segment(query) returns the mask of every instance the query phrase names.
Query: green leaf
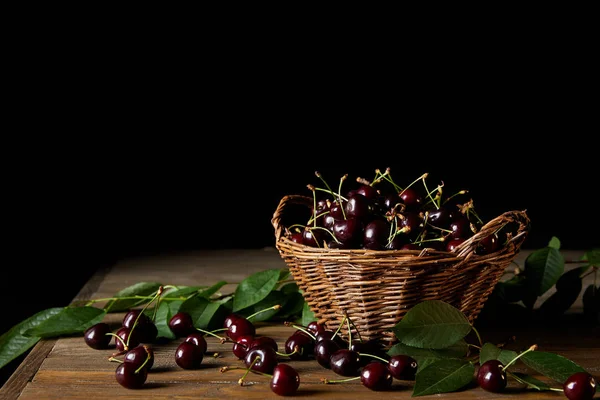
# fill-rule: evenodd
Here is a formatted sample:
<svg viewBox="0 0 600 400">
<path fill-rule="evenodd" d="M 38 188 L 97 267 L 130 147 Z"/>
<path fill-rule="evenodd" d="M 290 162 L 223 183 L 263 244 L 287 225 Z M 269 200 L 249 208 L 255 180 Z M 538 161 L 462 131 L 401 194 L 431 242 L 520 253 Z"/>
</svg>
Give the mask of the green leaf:
<svg viewBox="0 0 600 400">
<path fill-rule="evenodd" d="M 553 236 L 550 241 L 549 240 L 548 246 L 557 250 L 560 250 L 561 244 L 560 240 L 557 237 Z"/>
<path fill-rule="evenodd" d="M 251 306 L 264 299 L 275 288 L 278 283 L 280 273 L 280 269 L 272 269 L 268 270 L 260 271 L 251 275 L 242 281 L 237 287 L 234 293 L 233 310 L 235 312 Z"/>
<path fill-rule="evenodd" d="M 195 327 L 199 327 L 199 323 L 198 321 L 202 316 L 206 308 L 211 302 L 207 299 L 202 297 L 194 296 L 183 302 L 179 308 L 179 311 L 188 313 L 191 317 Z"/>
<path fill-rule="evenodd" d="M 432 363 L 416 374 L 412 397 L 452 392 L 457 391 L 465 387 L 472 382 L 474 376 L 475 368 L 474 364 L 466 360 L 454 359 L 441 359 Z"/>
<path fill-rule="evenodd" d="M 546 247 L 532 252 L 525 260 L 525 275 L 528 282 L 528 285 L 537 296 L 541 296 L 555 284 L 564 271 L 564 259 L 561 253 L 557 249 L 550 247 Z"/>
<path fill-rule="evenodd" d="M 287 295 L 288 294 L 297 293 L 299 292 L 299 288 L 297 284 L 295 283 L 289 283 L 284 285 L 280 288 L 280 290 L 281 292 Z"/>
<path fill-rule="evenodd" d="M 305 301 L 303 295 L 299 292 L 290 292 L 292 293 L 285 294 L 286 300 L 282 307 L 279 311 L 276 316 L 279 319 L 284 318 L 288 318 L 296 316 L 301 316 L 303 309 Z"/>
<path fill-rule="evenodd" d="M 36 326 L 29 329 L 22 333 L 26 336 L 44 338 L 51 337 L 55 337 L 63 335 L 82 334 L 86 329 L 95 324 L 102 321 L 106 314 L 105 310 L 97 307 L 89 306 L 83 306 L 81 307 L 66 307 L 60 312 L 48 318 Z"/>
<path fill-rule="evenodd" d="M 214 294 L 218 292 L 221 288 L 227 284 L 227 282 L 225 281 L 220 281 L 215 284 L 205 289 L 198 294 L 199 296 L 204 297 L 208 299 Z"/>
<path fill-rule="evenodd" d="M 286 296 L 281 292 L 277 290 L 274 290 L 267 295 L 264 299 L 253 305 L 237 312 L 239 314 L 245 317 L 256 314 L 251 320 L 254 322 L 271 320 L 269 319 L 273 318 L 280 310 L 265 310 L 276 305 L 283 305 L 286 300 Z"/>
<path fill-rule="evenodd" d="M 587 251 L 582 258 L 584 260 L 588 262 L 590 266 L 595 266 L 600 267 L 600 248 L 598 248 Z"/>
<path fill-rule="evenodd" d="M 211 330 L 222 327 L 222 322 L 226 316 L 223 314 L 229 314 L 229 309 L 226 305 L 231 302 L 232 298 L 233 297 L 229 296 L 222 299 L 209 303 L 205 308 L 201 315 L 196 319 L 195 324 L 196 327 L 205 330 Z"/>
<path fill-rule="evenodd" d="M 174 288 L 167 291 L 163 292 L 162 296 L 161 301 L 184 301 L 192 295 L 196 295 L 201 290 L 206 288 L 198 286 L 181 286 L 183 287 Z M 170 300 L 176 298 L 178 300 Z"/>
<path fill-rule="evenodd" d="M 155 294 L 162 284 L 153 282 L 140 282 L 123 289 L 116 293 L 113 297 L 122 298 L 124 299 L 110 300 L 103 308 L 108 312 L 117 312 L 126 311 L 139 305 L 148 303 L 151 299 L 146 298 L 136 299 L 130 299 L 130 297 L 141 296 L 146 297 Z"/>
<path fill-rule="evenodd" d="M 425 368 L 430 364 L 440 359 L 461 358 L 467 354 L 468 349 L 468 345 L 465 340 L 461 340 L 456 343 L 444 349 L 427 349 L 409 346 L 402 343 L 398 343 L 391 347 L 387 352 L 388 356 L 401 355 L 407 355 L 413 358 L 417 361 L 419 371 Z"/>
<path fill-rule="evenodd" d="M 419 303 L 409 310 L 400 321 L 392 329 L 395 335 L 400 342 L 410 346 L 424 348 L 441 349 L 452 345 L 465 337 L 471 330 L 471 325 L 466 317 L 460 310 L 445 302 L 438 300 L 428 300 Z"/>
<path fill-rule="evenodd" d="M 38 337 L 28 337 L 22 334 L 26 331 L 37 326 L 53 316 L 63 311 L 63 307 L 56 307 L 43 310 L 33 315 L 19 323 L 0 336 L 0 369 L 16 358 L 27 351 L 37 343 L 42 338 Z"/>
<path fill-rule="evenodd" d="M 303 306 L 302 315 L 300 321 L 299 320 L 300 325 L 304 326 L 308 326 L 311 322 L 316 321 L 316 317 L 314 313 L 310 308 L 310 307 L 306 301 L 305 301 Z"/>
<path fill-rule="evenodd" d="M 540 319 L 547 320 L 558 317 L 566 312 L 574 303 L 578 297 L 582 289 L 582 280 L 580 276 L 582 272 L 583 268 L 579 267 L 566 272 L 559 278 L 556 284 L 556 292 L 554 293 L 544 301 L 536 311 L 536 313 Z"/>
<path fill-rule="evenodd" d="M 280 271 L 279 279 L 277 280 L 282 281 L 284 281 L 290 279 L 291 279 L 291 274 L 288 268 L 282 268 Z"/>
<path fill-rule="evenodd" d="M 537 351 L 530 351 L 519 358 L 526 366 L 562 384 L 565 382 L 568 377 L 577 372 L 585 372 L 585 369 L 574 362 L 560 355 L 554 353 Z"/>
<path fill-rule="evenodd" d="M 158 331 L 157 338 L 161 337 L 172 340 L 176 338 L 176 336 L 171 330 L 169 326 L 169 322 L 172 317 L 178 312 L 180 307 L 183 301 L 161 301 L 156 312 L 156 316 L 154 322 L 156 326 Z"/>
<path fill-rule="evenodd" d="M 479 361 L 481 365 L 482 364 L 489 360 L 499 360 L 503 365 L 507 365 L 511 361 L 518 355 L 516 351 L 502 349 L 491 343 L 485 343 L 482 347 L 480 351 L 480 357 Z"/>
<path fill-rule="evenodd" d="M 548 391 L 552 389 L 544 382 L 543 382 L 529 375 L 523 373 L 506 371 L 507 373 L 519 382 L 527 386 L 527 388 L 542 391 Z"/>
</svg>

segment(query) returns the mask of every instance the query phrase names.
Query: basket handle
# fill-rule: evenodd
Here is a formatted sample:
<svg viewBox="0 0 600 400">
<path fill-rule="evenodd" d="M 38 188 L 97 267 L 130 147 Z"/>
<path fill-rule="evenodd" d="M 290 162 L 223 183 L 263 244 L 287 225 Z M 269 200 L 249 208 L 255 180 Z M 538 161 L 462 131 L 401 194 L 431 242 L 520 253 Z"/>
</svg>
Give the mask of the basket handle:
<svg viewBox="0 0 600 400">
<path fill-rule="evenodd" d="M 309 207 L 311 207 L 313 201 L 312 198 L 302 195 L 287 195 L 282 197 L 275 211 L 271 220 L 272 225 L 275 230 L 275 238 L 277 243 L 284 232 L 284 227 L 281 223 L 283 213 L 286 206 L 292 204 L 303 205 Z"/>
<path fill-rule="evenodd" d="M 455 251 L 458 257 L 466 258 L 473 254 L 479 242 L 485 238 L 501 229 L 508 224 L 513 223 L 517 224 L 516 232 L 512 232 L 513 234 L 509 241 L 501 251 L 514 251 L 518 250 L 525 239 L 530 226 L 530 220 L 525 210 L 521 211 L 507 211 L 489 221 L 475 234 L 457 247 Z"/>
</svg>

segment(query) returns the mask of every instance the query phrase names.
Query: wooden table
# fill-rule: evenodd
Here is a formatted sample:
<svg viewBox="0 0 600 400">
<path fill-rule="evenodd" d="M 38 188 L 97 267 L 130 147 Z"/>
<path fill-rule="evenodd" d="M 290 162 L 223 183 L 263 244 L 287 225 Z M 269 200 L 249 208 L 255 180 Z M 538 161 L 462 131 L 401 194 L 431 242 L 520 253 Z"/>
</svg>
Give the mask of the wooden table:
<svg viewBox="0 0 600 400">
<path fill-rule="evenodd" d="M 38 400 L 42 399 L 175 398 L 179 399 L 194 398 L 277 398 L 270 390 L 267 377 L 250 374 L 247 387 L 238 385 L 241 371 L 219 372 L 222 366 L 241 364 L 232 356 L 230 344 L 222 344 L 216 339 L 208 338 L 209 351 L 220 353 L 218 357 L 205 357 L 202 369 L 194 371 L 180 369 L 174 362 L 174 353 L 179 340 L 155 346 L 155 365 L 143 390 L 127 390 L 116 382 L 114 375 L 116 364 L 106 360 L 114 350 L 93 350 L 86 345 L 81 336 L 42 340 L 36 345 L 0 390 L 0 399 Z M 109 297 L 122 288 L 141 281 L 157 281 L 165 284 L 186 285 L 207 285 L 223 280 L 230 282 L 223 290 L 232 289 L 249 274 L 268 268 L 285 268 L 284 264 L 274 248 L 249 250 L 214 250 L 164 256 L 124 260 L 97 273 L 81 290 L 76 299 L 93 299 Z M 578 363 L 596 376 L 600 376 L 600 329 L 558 323 L 556 326 L 518 331 L 493 330 L 480 333 L 496 343 L 512 335 L 524 346 L 536 343 L 541 349 L 562 355 Z M 337 379 L 332 372 L 321 367 L 314 361 L 290 361 L 300 372 L 301 384 L 297 398 L 373 399 L 383 397 L 390 399 L 407 399 L 412 396 L 411 382 L 395 381 L 393 390 L 384 394 L 368 390 L 357 381 L 340 384 L 323 384 L 321 378 Z M 561 393 L 512 390 L 496 395 L 475 387 L 461 392 L 429 396 L 450 399 L 555 399 L 566 398 Z M 282 345 L 293 328 L 259 322 L 256 332 L 273 337 Z M 107 315 L 107 321 L 119 326 L 123 313 Z M 568 313 L 581 312 L 581 296 Z M 528 252 L 524 249 L 515 260 L 521 264 Z M 582 253 L 573 252 L 573 258 L 579 257 Z"/>
</svg>

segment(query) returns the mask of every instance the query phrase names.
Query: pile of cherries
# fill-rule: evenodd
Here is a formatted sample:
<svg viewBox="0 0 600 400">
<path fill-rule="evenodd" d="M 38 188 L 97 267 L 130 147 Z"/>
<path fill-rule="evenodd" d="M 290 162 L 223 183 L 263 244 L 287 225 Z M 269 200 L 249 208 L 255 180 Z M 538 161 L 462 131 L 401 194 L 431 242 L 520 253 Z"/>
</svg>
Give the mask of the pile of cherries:
<svg viewBox="0 0 600 400">
<path fill-rule="evenodd" d="M 221 372 L 237 369 L 246 370 L 238 382 L 241 386 L 249 372 L 270 377 L 270 388 L 276 395 L 287 396 L 295 394 L 300 386 L 300 377 L 298 372 L 288 361 L 316 360 L 318 364 L 340 376 L 339 380 L 322 379 L 324 383 L 333 384 L 359 379 L 362 385 L 371 390 L 378 391 L 391 390 L 394 379 L 409 381 L 415 380 L 418 367 L 417 361 L 408 355 L 388 355 L 379 340 L 362 340 L 357 329 L 352 330 L 347 316 L 342 322 L 348 323 L 348 339 L 339 334 L 341 325 L 335 332 L 314 321 L 305 326 L 285 323 L 295 329 L 286 339 L 281 352 L 276 340 L 269 336 L 259 335 L 251 319 L 234 313 L 225 318 L 223 328 L 210 332 L 195 327 L 191 315 L 185 312 L 178 312 L 169 321 L 169 328 L 177 338 L 185 338 L 177 347 L 174 355 L 177 365 L 184 369 L 197 369 L 201 367 L 207 348 L 206 334 L 218 338 L 221 343 L 231 342 L 233 354 L 244 363 L 244 367 L 234 366 L 221 367 Z M 142 388 L 147 379 L 148 373 L 154 364 L 154 353 L 152 345 L 156 340 L 157 330 L 153 320 L 140 310 L 134 309 L 126 313 L 119 329 L 114 334 L 107 323 L 98 323 L 87 329 L 84 334 L 85 344 L 96 350 L 109 349 L 113 338 L 117 351 L 109 357 L 109 361 L 118 362 L 115 374 L 117 382 L 125 388 L 134 389 Z M 477 373 L 477 383 L 484 390 L 497 393 L 504 391 L 507 385 L 507 369 L 499 360 L 489 360 L 480 366 Z M 564 395 L 571 400 L 591 400 L 596 392 L 596 379 L 588 373 L 578 372 L 569 377 L 563 386 Z M 225 336 L 219 336 L 216 331 L 223 331 Z"/>
<path fill-rule="evenodd" d="M 349 175 L 345 175 L 340 179 L 339 190 L 333 190 L 318 171 L 314 174 L 323 181 L 324 187 L 307 186 L 312 192 L 314 200 L 309 219 L 305 223 L 288 226 L 285 235 L 294 242 L 313 247 L 351 249 L 394 250 L 421 250 L 425 248 L 450 252 L 479 230 L 483 223 L 475 211 L 472 199 L 466 196 L 468 192 L 464 189 L 449 196 L 445 195 L 443 182 L 430 189 L 426 182 L 428 174 L 424 174 L 405 187 L 400 186 L 392 179 L 389 167 L 383 172 L 376 170 L 375 178 L 371 181 L 359 177 L 349 190 L 342 189 Z M 480 241 L 475 250 L 476 254 L 488 254 L 496 251 L 503 245 L 505 238 L 501 231 L 491 235 Z"/>
</svg>

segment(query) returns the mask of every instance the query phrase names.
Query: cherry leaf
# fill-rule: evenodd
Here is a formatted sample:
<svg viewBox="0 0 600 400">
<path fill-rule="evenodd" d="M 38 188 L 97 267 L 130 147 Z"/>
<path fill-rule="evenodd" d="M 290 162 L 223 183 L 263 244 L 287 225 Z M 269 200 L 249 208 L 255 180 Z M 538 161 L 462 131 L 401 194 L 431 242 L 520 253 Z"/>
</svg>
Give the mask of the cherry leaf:
<svg viewBox="0 0 600 400">
<path fill-rule="evenodd" d="M 556 248 L 554 249 L 560 250 L 561 244 L 560 240 L 557 237 L 553 236 L 550 241 L 549 240 L 548 247 L 549 247 Z"/>
<path fill-rule="evenodd" d="M 469 361 L 460 359 L 441 359 L 432 363 L 416 374 L 412 397 L 413 397 L 452 392 L 457 391 L 465 387 L 472 382 L 475 371 L 475 367 L 473 363 Z"/>
<path fill-rule="evenodd" d="M 518 355 L 515 351 L 502 349 L 495 345 L 491 343 L 484 343 L 480 351 L 480 355 L 479 359 L 480 365 L 492 359 L 500 361 L 503 365 L 507 365 L 511 361 Z"/>
<path fill-rule="evenodd" d="M 547 391 L 551 390 L 550 386 L 544 382 L 541 381 L 529 375 L 522 373 L 516 372 L 512 372 L 508 371 L 508 375 L 512 377 L 519 382 L 527 386 L 527 388 L 542 391 Z"/>
<path fill-rule="evenodd" d="M 234 293 L 233 306 L 233 311 L 236 312 L 253 305 L 264 299 L 270 292 L 274 290 L 278 283 L 281 271 L 278 269 L 269 269 L 254 273 L 239 283 Z"/>
<path fill-rule="evenodd" d="M 144 304 L 151 300 L 147 297 L 155 294 L 162 284 L 154 282 L 140 282 L 123 289 L 116 293 L 113 297 L 119 298 L 118 299 L 109 301 L 103 308 L 108 312 L 115 312 L 126 311 L 139 305 Z M 139 296 L 143 298 L 136 299 L 136 296 Z"/>
<path fill-rule="evenodd" d="M 582 258 L 582 260 L 587 261 L 589 265 L 589 266 L 593 266 L 600 267 L 600 248 L 596 248 L 586 252 Z"/>
<path fill-rule="evenodd" d="M 407 355 L 415 359 L 418 365 L 418 371 L 420 371 L 430 364 L 440 359 L 457 358 L 462 358 L 467 354 L 468 348 L 467 341 L 461 340 L 456 343 L 444 349 L 427 349 L 409 346 L 402 343 L 398 343 L 391 347 L 387 352 L 388 356 L 401 355 Z"/>
<path fill-rule="evenodd" d="M 219 288 L 220 289 L 228 283 L 225 281 L 220 281 L 215 284 L 201 291 L 199 291 L 198 296 L 204 297 L 208 299 L 209 298 L 214 294 L 218 292 Z"/>
<path fill-rule="evenodd" d="M 206 305 L 203 311 L 197 319 L 195 319 L 195 327 L 205 330 L 213 330 L 222 327 L 223 322 L 227 314 L 231 312 L 232 297 L 230 296 L 225 297 L 225 298 L 213 301 Z"/>
<path fill-rule="evenodd" d="M 400 342 L 410 346 L 424 348 L 439 349 L 449 347 L 465 337 L 470 332 L 472 327 L 465 315 L 459 310 L 446 302 L 439 300 L 428 300 L 419 303 L 409 310 L 400 321 L 392 329 L 395 335 Z"/>
<path fill-rule="evenodd" d="M 303 326 L 308 326 L 308 324 L 314 321 L 316 321 L 316 317 L 314 313 L 310 308 L 310 307 L 306 301 L 305 301 L 303 306 L 302 313 L 299 323 Z"/>
<path fill-rule="evenodd" d="M 63 307 L 56 307 L 43 310 L 33 315 L 17 324 L 0 336 L 0 369 L 35 345 L 41 338 L 39 337 L 29 337 L 22 334 L 26 331 L 37 326 L 53 316 L 62 312 Z"/>
<path fill-rule="evenodd" d="M 51 337 L 55 337 L 63 335 L 82 334 L 88 328 L 97 323 L 101 322 L 106 314 L 105 310 L 97 307 L 89 306 L 83 306 L 81 307 L 66 307 L 60 312 L 48 318 L 36 326 L 29 329 L 22 333 L 26 336 L 40 337 L 42 338 Z"/>
<path fill-rule="evenodd" d="M 550 289 L 558 280 L 564 271 L 564 259 L 560 251 L 552 247 L 546 247 L 533 251 L 526 259 L 524 265 L 525 275 L 529 286 L 535 295 L 540 296 Z"/>
<path fill-rule="evenodd" d="M 175 334 L 172 332 L 169 326 L 169 322 L 173 315 L 177 313 L 183 301 L 173 300 L 175 301 L 161 301 L 157 310 L 156 315 L 154 322 L 157 328 L 157 338 L 161 337 L 172 340 L 176 338 Z"/>
<path fill-rule="evenodd" d="M 526 366 L 562 384 L 566 381 L 568 377 L 577 372 L 586 372 L 585 369 L 574 362 L 560 355 L 554 353 L 537 351 L 531 351 L 521 356 L 520 359 Z"/>
</svg>

